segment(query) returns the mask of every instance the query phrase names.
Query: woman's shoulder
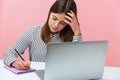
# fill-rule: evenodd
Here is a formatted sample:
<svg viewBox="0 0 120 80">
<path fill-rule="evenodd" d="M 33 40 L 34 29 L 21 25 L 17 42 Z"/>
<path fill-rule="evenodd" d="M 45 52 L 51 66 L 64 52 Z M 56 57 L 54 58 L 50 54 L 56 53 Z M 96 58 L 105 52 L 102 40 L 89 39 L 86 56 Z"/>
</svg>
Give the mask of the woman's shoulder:
<svg viewBox="0 0 120 80">
<path fill-rule="evenodd" d="M 30 29 L 34 32 L 41 31 L 43 26 L 44 25 L 35 25 L 37 26 L 32 26 Z"/>
<path fill-rule="evenodd" d="M 42 29 L 43 25 L 35 25 L 37 26 L 33 26 L 32 28 L 37 29 Z"/>
<path fill-rule="evenodd" d="M 41 33 L 41 31 L 43 27 L 43 25 L 35 25 L 37 26 L 32 26 L 33 34 L 36 35 L 40 35 Z"/>
</svg>

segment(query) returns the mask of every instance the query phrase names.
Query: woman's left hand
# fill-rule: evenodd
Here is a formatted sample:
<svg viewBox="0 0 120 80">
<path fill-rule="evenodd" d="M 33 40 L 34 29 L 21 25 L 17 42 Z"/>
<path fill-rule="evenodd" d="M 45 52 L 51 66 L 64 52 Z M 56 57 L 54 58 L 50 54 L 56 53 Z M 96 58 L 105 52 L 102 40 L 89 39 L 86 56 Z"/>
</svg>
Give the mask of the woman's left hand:
<svg viewBox="0 0 120 80">
<path fill-rule="evenodd" d="M 74 33 L 74 36 L 80 36 L 81 34 L 80 30 L 80 26 L 76 17 L 73 11 L 69 11 L 71 12 L 68 12 L 66 16 L 65 15 L 66 20 L 63 20 L 68 24 L 69 24 Z"/>
</svg>

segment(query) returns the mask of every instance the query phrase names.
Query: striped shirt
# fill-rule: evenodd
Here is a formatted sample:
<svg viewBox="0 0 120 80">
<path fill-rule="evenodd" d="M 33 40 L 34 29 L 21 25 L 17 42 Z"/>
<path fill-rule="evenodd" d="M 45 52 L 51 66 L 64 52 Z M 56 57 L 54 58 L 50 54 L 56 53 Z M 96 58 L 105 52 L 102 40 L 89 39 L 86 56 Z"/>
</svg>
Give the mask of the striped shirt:
<svg viewBox="0 0 120 80">
<path fill-rule="evenodd" d="M 23 54 L 26 49 L 29 48 L 29 55 L 30 61 L 34 61 L 45 62 L 46 58 L 46 54 L 47 50 L 46 47 L 47 43 L 46 45 L 43 40 L 42 41 L 40 34 L 41 36 L 41 32 L 42 28 L 41 26 L 35 26 L 33 27 L 32 27 L 25 32 L 14 45 L 7 50 L 4 55 L 4 64 L 10 66 L 10 65 L 13 61 L 17 60 L 18 56 L 18 55 L 15 51 L 14 49 L 17 49 L 20 54 Z M 59 34 L 53 34 L 55 35 L 51 35 L 52 41 L 53 42 L 62 42 L 59 36 Z M 73 42 L 76 41 L 80 41 L 82 40 L 81 36 L 73 36 Z"/>
</svg>

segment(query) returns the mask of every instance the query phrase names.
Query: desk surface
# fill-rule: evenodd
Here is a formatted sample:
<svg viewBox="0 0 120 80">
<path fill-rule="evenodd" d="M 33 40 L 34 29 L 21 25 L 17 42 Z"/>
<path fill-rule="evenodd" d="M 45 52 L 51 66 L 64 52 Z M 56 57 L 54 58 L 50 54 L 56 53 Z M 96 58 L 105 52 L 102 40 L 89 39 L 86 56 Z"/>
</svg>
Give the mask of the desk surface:
<svg viewBox="0 0 120 80">
<path fill-rule="evenodd" d="M 18 74 L 18 75 L 13 73 L 8 70 L 4 68 L 3 60 L 0 60 L 0 80 L 40 80 L 40 79 L 35 72 L 33 72 L 22 74 Z M 39 62 L 31 62 L 31 68 L 33 68 L 37 70 L 43 70 L 45 67 L 45 63 Z"/>
<path fill-rule="evenodd" d="M 11 72 L 4 68 L 4 65 L 2 60 L 0 60 L 0 79 L 3 80 L 40 80 L 40 79 L 35 72 L 28 73 L 17 75 Z M 120 68 L 116 67 L 108 67 L 106 65 L 104 69 L 103 80 L 120 80 Z M 45 63 L 37 62 L 31 62 L 31 68 L 33 68 L 37 70 L 41 70 L 45 68 Z"/>
</svg>

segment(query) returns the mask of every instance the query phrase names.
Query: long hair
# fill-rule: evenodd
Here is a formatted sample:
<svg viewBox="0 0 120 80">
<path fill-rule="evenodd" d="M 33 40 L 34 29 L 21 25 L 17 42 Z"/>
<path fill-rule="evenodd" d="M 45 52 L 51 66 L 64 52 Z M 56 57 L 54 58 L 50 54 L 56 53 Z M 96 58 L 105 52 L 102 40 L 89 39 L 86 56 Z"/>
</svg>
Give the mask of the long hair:
<svg viewBox="0 0 120 80">
<path fill-rule="evenodd" d="M 42 39 L 45 43 L 47 43 L 51 42 L 50 31 L 49 27 L 48 22 L 50 15 L 51 12 L 56 13 L 65 13 L 65 15 L 68 11 L 69 13 L 71 9 L 72 10 L 76 16 L 77 19 L 77 11 L 76 2 L 75 4 L 74 0 L 56 0 L 52 6 L 51 7 L 49 11 L 48 17 L 46 22 L 42 29 L 41 35 Z M 60 37 L 63 42 L 71 42 L 73 38 L 74 34 L 74 33 L 69 25 L 66 25 L 64 29 L 60 31 Z"/>
</svg>

